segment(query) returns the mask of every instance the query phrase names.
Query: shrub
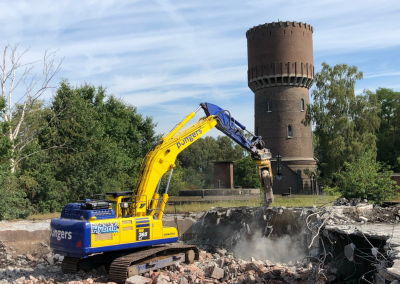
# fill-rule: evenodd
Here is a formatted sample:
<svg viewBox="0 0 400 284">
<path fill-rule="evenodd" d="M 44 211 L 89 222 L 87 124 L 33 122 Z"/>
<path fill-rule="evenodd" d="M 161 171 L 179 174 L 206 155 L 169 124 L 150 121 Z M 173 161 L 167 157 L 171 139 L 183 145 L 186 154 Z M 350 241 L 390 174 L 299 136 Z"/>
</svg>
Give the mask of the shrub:
<svg viewBox="0 0 400 284">
<path fill-rule="evenodd" d="M 335 174 L 338 186 L 338 191 L 346 198 L 357 198 L 366 199 L 371 202 L 376 204 L 380 204 L 385 201 L 392 199 L 397 195 L 397 189 L 399 189 L 395 181 L 391 180 L 392 171 L 375 160 L 371 151 L 366 151 L 360 159 L 356 159 L 351 163 L 344 163 L 345 170 L 340 173 Z"/>
</svg>

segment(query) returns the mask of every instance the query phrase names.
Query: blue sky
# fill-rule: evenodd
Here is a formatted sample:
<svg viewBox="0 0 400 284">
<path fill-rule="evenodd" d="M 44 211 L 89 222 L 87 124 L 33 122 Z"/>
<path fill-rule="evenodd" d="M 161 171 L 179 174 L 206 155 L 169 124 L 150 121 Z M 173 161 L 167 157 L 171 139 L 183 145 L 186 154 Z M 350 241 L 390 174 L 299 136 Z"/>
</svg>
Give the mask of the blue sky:
<svg viewBox="0 0 400 284">
<path fill-rule="evenodd" d="M 317 73 L 323 61 L 331 65 L 342 63 L 357 66 L 364 74 L 364 79 L 356 85 L 356 92 L 360 93 L 366 88 L 373 91 L 379 87 L 388 87 L 400 92 L 400 24 L 400 1 L 344 1 L 340 0 L 314 1 L 245 1 L 241 0 L 219 1 L 171 1 L 167 0 L 149 1 L 78 1 L 74 0 L 54 1 L 1 1 L 0 22 L 2 29 L 1 44 L 20 43 L 20 50 L 32 47 L 23 59 L 30 61 L 40 59 L 45 50 L 57 51 L 57 59 L 64 58 L 62 69 L 52 83 L 58 84 L 61 78 L 67 78 L 72 85 L 79 85 L 85 82 L 106 87 L 108 92 L 137 107 L 139 112 L 153 117 L 158 124 L 157 129 L 160 133 L 168 131 L 202 101 L 212 102 L 228 110 L 252 131 L 254 115 L 253 108 L 254 95 L 247 86 L 246 76 L 247 66 L 246 31 L 254 26 L 279 20 L 305 22 L 313 25 L 314 61 Z M 50 99 L 53 94 L 49 91 L 42 98 Z M 219 135 L 216 129 L 211 135 Z"/>
</svg>

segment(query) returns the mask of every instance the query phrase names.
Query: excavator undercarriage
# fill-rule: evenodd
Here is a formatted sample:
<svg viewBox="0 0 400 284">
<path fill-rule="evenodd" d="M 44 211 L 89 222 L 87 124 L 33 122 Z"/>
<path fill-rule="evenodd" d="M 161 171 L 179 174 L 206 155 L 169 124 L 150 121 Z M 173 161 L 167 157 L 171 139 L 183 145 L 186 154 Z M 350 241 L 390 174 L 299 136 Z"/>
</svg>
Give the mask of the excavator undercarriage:
<svg viewBox="0 0 400 284">
<path fill-rule="evenodd" d="M 109 272 L 109 275 L 112 281 L 118 283 L 124 283 L 126 279 L 132 276 L 142 274 L 151 270 L 154 270 L 170 266 L 177 262 L 193 263 L 195 260 L 199 260 L 199 249 L 194 245 L 175 244 L 171 245 L 160 245 L 128 251 L 118 252 L 110 252 L 91 256 L 88 258 L 65 257 L 62 263 L 61 268 L 63 273 L 76 274 L 79 270 L 88 271 L 104 265 Z"/>
</svg>

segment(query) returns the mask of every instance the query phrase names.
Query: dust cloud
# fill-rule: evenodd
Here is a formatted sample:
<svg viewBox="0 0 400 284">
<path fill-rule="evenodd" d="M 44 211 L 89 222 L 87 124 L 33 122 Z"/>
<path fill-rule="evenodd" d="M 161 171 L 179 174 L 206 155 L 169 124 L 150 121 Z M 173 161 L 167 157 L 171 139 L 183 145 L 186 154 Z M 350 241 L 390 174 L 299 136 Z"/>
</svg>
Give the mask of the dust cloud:
<svg viewBox="0 0 400 284">
<path fill-rule="evenodd" d="M 253 238 L 252 240 L 241 239 L 236 245 L 233 250 L 234 254 L 243 259 L 250 260 L 251 256 L 257 260 L 269 260 L 274 263 L 279 262 L 284 263 L 300 261 L 308 254 L 304 245 L 299 238 L 299 236 L 293 237 L 289 235 L 284 235 L 279 237 L 273 238 L 268 238 L 261 236 L 257 238 Z"/>
</svg>

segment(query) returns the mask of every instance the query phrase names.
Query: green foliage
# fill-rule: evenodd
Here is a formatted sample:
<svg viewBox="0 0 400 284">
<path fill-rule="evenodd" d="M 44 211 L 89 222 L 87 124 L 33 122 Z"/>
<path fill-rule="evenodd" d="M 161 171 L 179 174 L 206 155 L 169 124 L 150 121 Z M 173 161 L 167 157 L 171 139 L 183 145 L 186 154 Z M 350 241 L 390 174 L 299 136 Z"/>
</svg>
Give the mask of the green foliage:
<svg viewBox="0 0 400 284">
<path fill-rule="evenodd" d="M 134 187 L 138 169 L 142 159 L 156 141 L 155 126 L 151 118 L 144 118 L 137 112 L 135 107 L 128 105 L 112 96 L 107 96 L 105 89 L 101 87 L 97 88 L 88 84 L 73 88 L 64 80 L 57 91 L 50 108 L 44 117 L 48 127 L 39 133 L 37 147 L 48 150 L 26 159 L 23 166 L 24 170 L 21 176 L 21 182 L 29 198 L 38 212 L 53 212 L 61 209 L 66 203 L 108 191 L 130 190 Z"/>
<path fill-rule="evenodd" d="M 30 103 L 19 135 L 12 144 L 8 136 L 10 128 L 16 126 L 0 119 L 0 220 L 26 217 L 32 212 L 52 212 L 61 210 L 66 203 L 108 191 L 133 190 L 138 171 L 143 158 L 159 138 L 155 133 L 155 125 L 151 118 L 142 116 L 135 108 L 112 96 L 107 95 L 106 89 L 86 84 L 78 87 L 71 87 L 67 81 L 62 81 L 49 106 L 45 106 L 43 100 Z M 391 171 L 381 165 L 386 164 L 396 171 L 400 171 L 400 117 L 400 93 L 390 89 L 380 88 L 374 93 L 366 90 L 363 95 L 355 96 L 354 91 L 355 82 L 363 77 L 356 67 L 343 64 L 332 67 L 323 62 L 322 71 L 316 75 L 316 85 L 312 93 L 314 103 L 308 106 L 304 124 L 314 126 L 313 139 L 318 164 L 326 195 L 337 195 L 339 191 L 345 197 L 360 197 L 379 203 L 393 197 L 395 189 L 389 179 Z M 213 161 L 234 161 L 234 185 L 257 189 L 260 185 L 254 162 L 240 146 L 225 136 L 201 138 L 179 154 L 169 190 L 169 195 L 178 195 L 180 189 L 213 188 Z M 169 175 L 168 171 L 162 179 L 160 193 L 164 193 Z M 17 105 L 13 116 L 17 122 L 23 108 Z M 7 105 L 5 99 L 0 99 L 0 118 Z M 11 161 L 16 165 L 15 171 L 11 171 Z"/>
<path fill-rule="evenodd" d="M 344 162 L 345 170 L 340 173 L 335 174 L 336 178 L 337 178 L 338 190 L 344 198 L 357 198 L 366 199 L 371 202 L 378 204 L 380 204 L 384 201 L 389 200 L 395 197 L 397 188 L 399 189 L 395 181 L 391 180 L 391 176 L 393 172 L 386 167 L 383 167 L 380 163 L 375 161 L 375 158 L 371 151 L 367 151 L 359 158 L 350 163 Z"/>
<path fill-rule="evenodd" d="M 213 179 L 213 172 L 214 166 L 213 161 L 224 161 L 228 160 L 235 161 L 243 158 L 245 154 L 242 148 L 226 136 L 220 136 L 216 138 L 210 137 L 200 138 L 189 147 L 183 151 L 178 156 L 179 163 L 184 170 L 183 179 L 187 184 L 189 188 L 195 189 L 196 188 L 214 188 Z"/>
<path fill-rule="evenodd" d="M 400 147 L 398 146 L 400 143 L 400 92 L 395 92 L 391 89 L 383 88 L 378 88 L 376 91 L 381 108 L 380 117 L 381 121 L 379 129 L 377 133 L 378 142 L 377 143 L 377 160 L 387 164 L 396 172 L 400 172 L 400 163 L 397 161 L 400 157 Z"/>
<path fill-rule="evenodd" d="M 175 196 L 179 195 L 179 191 L 184 189 L 188 189 L 186 184 L 183 180 L 184 170 L 177 163 L 176 167 L 173 172 L 170 183 L 168 191 L 169 196 Z M 161 181 L 159 193 L 164 193 L 167 187 L 170 171 L 167 171 L 163 176 Z"/>
<path fill-rule="evenodd" d="M 105 89 L 86 84 L 78 87 L 73 87 L 66 81 L 62 81 L 48 107 L 41 101 L 30 103 L 19 135 L 11 144 L 7 135 L 11 126 L 4 121 L 0 122 L 0 168 L 0 219 L 16 218 L 26 216 L 32 211 L 44 213 L 60 211 L 65 204 L 99 193 L 103 193 L 107 191 L 132 190 L 135 184 L 138 171 L 143 158 L 159 138 L 155 135 L 153 119 L 138 114 L 135 108 L 112 96 L 108 96 Z M 169 191 L 169 195 L 178 195 L 180 189 L 213 187 L 213 161 L 230 160 L 239 160 L 244 157 L 244 151 L 227 137 L 207 137 L 196 142 L 179 156 L 171 181 Z M 169 171 L 162 179 L 160 193 L 164 193 L 169 175 Z M 22 108 L 18 105 L 14 114 L 16 122 L 20 116 Z M 12 158 L 16 165 L 14 173 L 9 170 Z M 6 102 L 0 99 L 0 110 L 4 109 Z M 251 185 L 252 181 L 244 180 Z M 250 167 L 254 170 L 254 164 Z"/>
<path fill-rule="evenodd" d="M 12 156 L 12 145 L 7 135 L 9 128 L 9 123 L 0 120 L 0 220 L 5 220 L 19 218 L 25 218 L 29 216 L 31 209 L 29 205 L 29 201 L 25 199 L 26 196 L 24 192 L 18 185 L 18 180 L 11 174 L 10 167 L 10 159 Z M 2 116 L 3 111 L 5 111 L 6 104 L 4 99 L 0 97 L 0 116 Z"/>
<path fill-rule="evenodd" d="M 11 142 L 8 137 L 9 127 L 10 127 L 9 123 L 4 121 L 0 121 L 0 166 L 7 168 L 10 161 L 11 153 L 12 155 L 11 149 L 12 145 Z M 2 117 L 5 111 L 6 105 L 6 103 L 5 98 L 0 98 L 0 117 Z M 5 169 L 1 169 L 1 173 L 5 173 L 6 171 Z"/>
<path fill-rule="evenodd" d="M 260 188 L 261 185 L 256 168 L 255 162 L 252 160 L 250 156 L 241 159 L 237 161 L 234 165 L 234 184 L 238 186 L 242 186 L 244 188 Z"/>
<path fill-rule="evenodd" d="M 318 167 L 322 173 L 321 176 L 324 184 L 329 185 L 334 184 L 334 175 L 341 172 L 345 162 L 352 163 L 362 156 L 367 149 L 372 151 L 372 155 L 376 156 L 376 139 L 375 132 L 378 130 L 380 121 L 379 116 L 380 107 L 376 95 L 369 91 L 365 91 L 363 95 L 355 96 L 354 89 L 356 81 L 362 79 L 362 72 L 358 72 L 357 67 L 344 64 L 339 64 L 333 67 L 323 62 L 322 67 L 322 71 L 316 74 L 315 79 L 316 86 L 312 92 L 313 104 L 308 106 L 305 119 L 303 123 L 307 125 L 313 124 L 316 144 L 315 147 L 319 162 Z"/>
<path fill-rule="evenodd" d="M 340 196 L 340 191 L 339 193 L 338 187 L 332 187 L 325 185 L 327 186 L 323 186 L 322 189 L 324 194 L 330 196 Z"/>
<path fill-rule="evenodd" d="M 0 170 L 3 174 L 2 179 L 0 186 L 0 220 L 7 220 L 21 218 L 27 218 L 30 214 L 32 209 L 30 206 L 29 201 L 25 198 L 26 196 L 25 192 L 18 187 L 18 181 L 13 175 L 9 175 L 4 178 L 4 173 L 10 170 L 3 171 L 6 169 L 2 168 Z"/>
</svg>

